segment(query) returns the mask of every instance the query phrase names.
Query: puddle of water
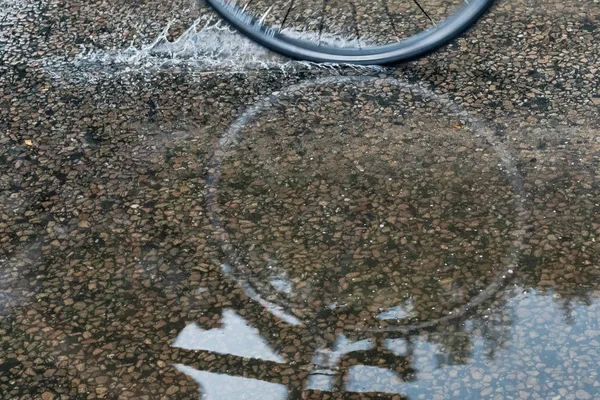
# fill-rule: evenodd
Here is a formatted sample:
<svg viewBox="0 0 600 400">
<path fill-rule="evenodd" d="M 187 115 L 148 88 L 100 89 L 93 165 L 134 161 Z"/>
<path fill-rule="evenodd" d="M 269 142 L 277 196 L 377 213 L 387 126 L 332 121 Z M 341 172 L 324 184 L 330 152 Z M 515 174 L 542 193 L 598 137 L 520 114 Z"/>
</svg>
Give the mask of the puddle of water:
<svg viewBox="0 0 600 400">
<path fill-rule="evenodd" d="M 494 293 L 515 271 L 520 244 L 522 219 L 528 214 L 521 206 L 525 196 L 510 158 L 498 144 L 489 142 L 490 132 L 471 117 L 416 88 L 396 81 L 347 79 L 353 85 L 342 87 L 339 81 L 306 84 L 270 99 L 244 114 L 221 139 L 222 153 L 215 161 L 215 172 L 209 180 L 209 201 L 217 237 L 226 238 L 222 247 L 230 254 L 228 274 L 238 280 L 300 320 L 311 320 L 326 308 L 345 318 L 348 329 L 418 329 L 459 316 Z M 420 116 L 403 110 L 403 103 L 420 97 L 433 106 Z M 273 267 L 284 273 L 293 290 L 282 291 L 272 286 Z M 354 104 L 351 110 L 344 105 L 349 101 Z"/>
<path fill-rule="evenodd" d="M 249 378 L 238 377 L 201 371 L 182 365 L 177 365 L 177 368 L 182 372 L 190 376 L 199 383 L 202 389 L 202 400 L 237 400 L 241 399 L 254 400 L 283 400 L 287 399 L 288 391 L 284 385 L 271 383 Z"/>
<path fill-rule="evenodd" d="M 411 316 L 412 311 L 413 307 L 411 299 L 407 300 L 408 306 L 404 306 L 400 305 L 391 307 L 388 310 L 377 315 L 377 319 L 386 320 L 392 319 L 391 320 L 397 319 L 396 320 L 404 319 Z"/>
<path fill-rule="evenodd" d="M 535 183 L 548 173 L 556 174 L 557 166 L 547 165 L 537 153 L 535 166 L 515 167 L 514 157 L 487 127 L 449 103 L 410 85 L 352 78 L 299 85 L 264 100 L 243 114 L 221 138 L 219 150 L 213 161 L 207 194 L 214 230 L 228 263 L 223 272 L 242 287 L 248 296 L 273 314 L 276 328 L 255 327 L 291 361 L 275 367 L 299 378 L 287 384 L 292 393 L 344 392 L 347 396 L 398 395 L 408 398 L 487 398 L 497 395 L 517 397 L 520 391 L 537 391 L 544 399 L 565 395 L 553 385 L 571 373 L 582 398 L 591 398 L 599 386 L 595 347 L 600 339 L 597 293 L 586 287 L 572 285 L 564 303 L 558 293 L 534 291 L 521 282 L 541 272 L 533 270 L 544 260 L 538 247 L 550 251 L 544 235 L 528 223 L 533 208 L 539 221 L 540 211 L 529 203 L 531 183 L 523 184 L 525 168 Z M 537 191 L 535 204 L 546 204 L 556 216 L 557 204 Z M 281 322 L 291 316 L 299 323 L 292 328 Z M 278 381 L 279 377 L 266 374 L 265 381 Z M 246 369 L 231 374 L 247 374 Z"/>
<path fill-rule="evenodd" d="M 483 323 L 475 318 L 466 319 L 458 330 L 452 329 L 385 339 L 385 348 L 378 348 L 371 339 L 352 341 L 341 333 L 330 350 L 322 349 L 315 353 L 314 366 L 301 387 L 288 387 L 272 382 L 273 377 L 261 382 L 261 374 L 248 369 L 231 370 L 229 375 L 210 372 L 179 365 L 178 369 L 194 378 L 201 386 L 204 398 L 211 399 L 235 398 L 243 393 L 248 398 L 267 395 L 274 399 L 288 399 L 290 393 L 332 392 L 341 391 L 348 395 L 362 393 L 385 395 L 401 395 L 407 398 L 453 398 L 476 399 L 488 396 L 495 392 L 511 397 L 530 385 L 542 385 L 535 390 L 553 398 L 560 395 L 553 385 L 560 377 L 562 365 L 582 379 L 578 385 L 581 397 L 596 392 L 600 384 L 598 370 L 593 366 L 600 353 L 600 329 L 596 316 L 600 311 L 600 302 L 596 299 L 589 304 L 573 303 L 567 313 L 555 294 L 542 295 L 515 285 L 502 294 L 508 298 L 501 306 L 487 310 L 489 319 Z M 215 348 L 223 343 L 209 330 L 204 338 L 197 337 L 201 343 L 219 342 L 218 346 L 195 346 L 191 337 L 188 345 L 192 348 Z M 280 363 L 278 368 L 292 370 L 300 376 L 306 368 L 292 363 Z M 502 325 L 503 336 L 497 334 L 498 322 L 491 316 L 495 314 L 502 319 L 511 318 L 510 323 Z M 231 332 L 241 344 L 248 340 L 243 331 Z M 238 344 L 233 344 L 229 354 L 238 354 Z M 226 344 L 218 350 L 227 354 L 228 348 Z M 383 356 L 391 349 L 393 356 Z M 222 318 L 230 319 L 227 311 Z M 271 331 L 260 334 L 270 335 Z"/>
<path fill-rule="evenodd" d="M 371 340 L 367 339 L 361 340 L 354 342 L 350 341 L 345 335 L 341 334 L 337 338 L 336 342 L 334 343 L 333 348 L 328 361 L 327 362 L 331 368 L 338 364 L 340 359 L 346 354 L 356 351 L 364 351 L 369 350 L 373 348 L 373 344 Z"/>
<path fill-rule="evenodd" d="M 277 362 L 285 362 L 282 357 L 273 352 L 259 335 L 257 330 L 250 327 L 244 319 L 231 310 L 224 310 L 222 317 L 223 328 L 205 331 L 195 324 L 191 324 L 181 331 L 172 347 L 194 350 L 206 350 L 218 353 L 235 355 L 245 357 Z"/>
<path fill-rule="evenodd" d="M 250 282 L 239 276 L 236 277 L 232 272 L 231 266 L 223 263 L 222 268 L 223 272 L 229 276 L 233 277 L 233 279 L 242 289 L 247 296 L 261 305 L 272 314 L 291 325 L 297 326 L 303 323 L 295 316 L 287 312 L 282 306 L 266 300 L 257 292 Z"/>
</svg>

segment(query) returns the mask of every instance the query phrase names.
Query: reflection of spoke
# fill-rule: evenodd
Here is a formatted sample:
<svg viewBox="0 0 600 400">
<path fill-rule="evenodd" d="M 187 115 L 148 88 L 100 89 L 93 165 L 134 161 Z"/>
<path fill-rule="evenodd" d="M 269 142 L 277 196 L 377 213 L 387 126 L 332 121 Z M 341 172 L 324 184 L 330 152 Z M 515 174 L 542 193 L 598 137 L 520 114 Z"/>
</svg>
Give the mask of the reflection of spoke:
<svg viewBox="0 0 600 400">
<path fill-rule="evenodd" d="M 433 20 L 420 4 L 418 1 L 419 0 L 413 0 L 414 2 L 428 19 L 429 19 L 434 26 L 437 26 L 435 22 Z"/>
</svg>

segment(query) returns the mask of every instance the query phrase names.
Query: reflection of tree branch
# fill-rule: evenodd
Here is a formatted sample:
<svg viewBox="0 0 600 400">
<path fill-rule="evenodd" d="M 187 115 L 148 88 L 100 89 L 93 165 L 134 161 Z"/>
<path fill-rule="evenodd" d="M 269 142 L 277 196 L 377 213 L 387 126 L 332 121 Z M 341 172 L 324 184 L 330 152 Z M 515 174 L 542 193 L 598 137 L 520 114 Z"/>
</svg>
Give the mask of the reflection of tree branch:
<svg viewBox="0 0 600 400">
<path fill-rule="evenodd" d="M 296 365 L 284 364 L 271 361 L 257 360 L 226 354 L 219 354 L 214 352 L 186 350 L 179 349 L 178 362 L 199 370 L 231 376 L 238 376 L 287 386 L 290 390 L 288 399 L 321 399 L 323 392 L 315 390 L 304 390 L 304 384 L 312 369 L 312 365 Z M 337 393 L 327 392 L 328 398 L 337 399 L 381 399 L 381 393 L 352 393 L 341 391 Z M 356 353 L 366 353 L 365 360 L 370 359 L 374 362 L 382 355 L 373 351 Z M 401 365 L 406 366 L 405 373 L 413 371 L 406 359 Z M 406 396 L 393 395 L 400 400 L 410 400 Z"/>
<path fill-rule="evenodd" d="M 346 392 L 324 392 L 313 390 L 307 390 L 302 392 L 302 400 L 320 400 L 324 399 L 339 400 L 379 400 L 383 399 L 404 400 L 410 400 L 409 397 L 397 394 L 383 394 L 379 392 L 362 392 L 358 393 Z M 294 400 L 298 399 L 300 397 L 294 397 L 290 396 L 289 399 Z"/>
<path fill-rule="evenodd" d="M 506 343 L 511 339 L 511 328 L 514 321 L 511 308 L 507 307 L 507 295 L 495 300 L 488 312 L 485 319 L 478 319 L 473 321 L 474 325 L 472 331 L 479 329 L 478 335 L 485 339 L 486 356 L 491 359 L 495 358 L 497 350 L 506 347 Z"/>
<path fill-rule="evenodd" d="M 404 356 L 399 356 L 384 348 L 375 348 L 370 350 L 354 351 L 344 354 L 338 366 L 340 370 L 344 371 L 355 365 L 363 365 L 387 368 L 394 372 L 404 381 L 414 381 L 416 378 L 416 371 L 412 366 L 412 355 Z"/>
<path fill-rule="evenodd" d="M 293 380 L 302 382 L 308 375 L 313 366 L 309 365 L 298 365 L 279 363 L 272 361 L 253 359 L 243 357 L 229 354 L 222 354 L 210 351 L 200 350 L 187 350 L 179 349 L 179 357 L 176 362 L 204 371 L 261 380 L 266 382 L 284 384 L 289 386 Z"/>
<path fill-rule="evenodd" d="M 437 343 L 441 345 L 440 353 L 436 354 L 438 368 L 448 365 L 467 365 L 472 356 L 472 348 L 471 337 L 469 333 L 464 331 L 463 327 L 459 325 L 456 326 L 457 330 L 445 333 L 438 333 L 429 335 L 428 340 L 431 343 Z"/>
<path fill-rule="evenodd" d="M 491 296 L 504 287 L 509 280 L 509 276 L 501 275 L 485 289 L 475 296 L 467 303 L 453 310 L 451 314 L 445 316 L 438 319 L 411 325 L 393 325 L 393 322 L 387 321 L 381 323 L 379 328 L 367 328 L 366 331 L 377 332 L 395 332 L 403 334 L 414 334 L 421 330 L 431 329 L 439 325 L 449 325 L 457 321 L 462 320 L 475 311 L 484 304 L 490 301 Z"/>
</svg>

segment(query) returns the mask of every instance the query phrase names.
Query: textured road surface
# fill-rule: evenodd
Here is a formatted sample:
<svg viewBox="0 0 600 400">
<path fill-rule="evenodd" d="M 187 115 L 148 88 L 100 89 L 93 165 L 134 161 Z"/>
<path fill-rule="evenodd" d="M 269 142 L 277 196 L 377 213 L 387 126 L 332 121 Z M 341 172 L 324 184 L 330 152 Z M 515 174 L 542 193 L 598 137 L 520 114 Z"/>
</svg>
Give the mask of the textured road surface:
<svg viewBox="0 0 600 400">
<path fill-rule="evenodd" d="M 289 62 L 256 47 L 205 18 L 207 11 L 193 1 L 48 0 L 40 1 L 0 0 L 0 398 L 5 399 L 189 399 L 287 398 L 502 399 L 591 399 L 600 397 L 600 4 L 596 1 L 502 1 L 472 32 L 445 50 L 423 60 L 392 69 L 328 68 Z"/>
</svg>

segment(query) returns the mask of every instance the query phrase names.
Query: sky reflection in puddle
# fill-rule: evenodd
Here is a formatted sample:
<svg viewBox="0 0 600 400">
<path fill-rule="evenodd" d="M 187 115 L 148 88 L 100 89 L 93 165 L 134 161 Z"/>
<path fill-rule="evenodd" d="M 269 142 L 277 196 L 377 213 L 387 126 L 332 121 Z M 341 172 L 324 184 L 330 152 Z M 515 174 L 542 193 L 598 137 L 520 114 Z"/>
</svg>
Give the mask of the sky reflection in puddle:
<svg viewBox="0 0 600 400">
<path fill-rule="evenodd" d="M 237 377 L 197 370 L 183 365 L 177 365 L 177 368 L 182 372 L 186 373 L 199 383 L 203 391 L 202 399 L 209 400 L 283 400 L 287 398 L 288 390 L 284 385 L 271 383 L 249 378 Z"/>
<path fill-rule="evenodd" d="M 588 305 L 581 303 L 567 304 L 556 294 L 541 294 L 514 286 L 501 310 L 491 310 L 487 318 L 494 318 L 494 312 L 500 312 L 506 322 L 510 315 L 511 321 L 502 339 L 486 332 L 476 320 L 469 319 L 460 324 L 462 329 L 384 339 L 385 348 L 377 347 L 371 338 L 353 341 L 340 333 L 331 349 L 320 349 L 313 358 L 312 368 L 303 386 L 303 391 L 397 394 L 411 398 L 432 398 L 441 390 L 452 398 L 478 398 L 482 396 L 517 391 L 531 385 L 545 385 L 548 393 L 552 393 L 553 374 L 561 369 L 551 367 L 561 365 L 579 375 L 589 386 L 580 384 L 582 393 L 595 393 L 598 376 L 593 360 L 600 356 L 600 327 L 596 316 L 600 311 L 600 302 L 595 299 Z M 173 346 L 246 357 L 255 360 L 275 361 L 282 368 L 290 368 L 300 371 L 309 367 L 284 362 L 283 358 L 270 348 L 260 329 L 251 328 L 252 322 L 246 321 L 232 310 L 224 310 L 223 315 L 223 328 L 203 330 L 194 324 L 188 325 L 178 336 Z M 179 370 L 191 376 L 200 384 L 204 399 L 282 399 L 295 398 L 285 385 L 255 379 L 251 370 L 244 371 L 245 378 L 195 369 L 184 365 L 177 365 Z M 407 370 L 414 369 L 415 375 L 397 373 L 399 365 L 408 362 Z M 454 345 L 467 352 L 462 360 L 448 347 Z M 359 360 L 373 360 L 373 355 L 379 356 L 379 361 L 372 366 Z M 389 351 L 397 357 L 385 358 L 382 354 Z M 360 358 L 368 352 L 372 357 Z M 350 353 L 354 359 L 348 364 Z"/>
</svg>

